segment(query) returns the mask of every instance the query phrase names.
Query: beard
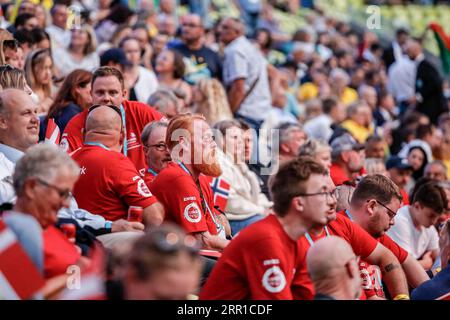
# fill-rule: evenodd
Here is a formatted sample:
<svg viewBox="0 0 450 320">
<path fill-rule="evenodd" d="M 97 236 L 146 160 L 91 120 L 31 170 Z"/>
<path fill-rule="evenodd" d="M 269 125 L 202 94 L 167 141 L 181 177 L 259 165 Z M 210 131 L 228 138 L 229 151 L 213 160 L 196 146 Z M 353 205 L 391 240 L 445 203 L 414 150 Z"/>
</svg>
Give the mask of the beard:
<svg viewBox="0 0 450 320">
<path fill-rule="evenodd" d="M 215 150 L 213 148 L 203 160 L 200 164 L 193 162 L 193 167 L 200 172 L 205 175 L 213 177 L 219 177 L 222 173 L 222 171 L 219 162 L 218 162 Z"/>
</svg>

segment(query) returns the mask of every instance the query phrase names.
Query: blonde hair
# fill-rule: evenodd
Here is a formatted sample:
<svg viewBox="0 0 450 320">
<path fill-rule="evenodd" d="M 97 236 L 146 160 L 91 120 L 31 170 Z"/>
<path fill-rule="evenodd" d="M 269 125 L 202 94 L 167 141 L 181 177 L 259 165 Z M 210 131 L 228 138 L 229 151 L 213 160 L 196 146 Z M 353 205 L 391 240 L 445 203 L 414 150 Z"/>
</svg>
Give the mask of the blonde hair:
<svg viewBox="0 0 450 320">
<path fill-rule="evenodd" d="M 8 65 L 3 65 L 1 66 L 0 67 L 0 85 L 2 90 L 4 90 L 8 88 L 16 88 L 14 89 L 24 90 L 27 84 L 24 72 L 21 70 Z"/>
<path fill-rule="evenodd" d="M 83 54 L 87 56 L 88 55 L 96 51 L 97 45 L 97 41 L 95 33 L 92 27 L 88 25 L 83 25 L 80 29 L 80 31 L 87 32 L 88 42 L 83 50 Z M 70 50 L 72 44 L 70 42 L 69 47 Z"/>
<path fill-rule="evenodd" d="M 37 65 L 43 63 L 47 57 L 51 59 L 53 65 L 53 59 L 51 53 L 49 49 L 37 49 L 39 50 L 34 50 L 28 54 L 25 64 L 25 73 L 27 82 L 32 89 L 35 90 L 40 86 L 37 82 L 34 69 Z M 51 96 L 51 83 L 42 86 L 44 92 L 47 97 Z"/>
<path fill-rule="evenodd" d="M 0 65 L 2 65 L 6 63 L 5 61 L 4 50 L 5 47 L 4 42 L 14 40 L 14 38 L 12 34 L 8 31 L 5 29 L 0 28 Z"/>
<path fill-rule="evenodd" d="M 365 169 L 368 175 L 376 174 L 380 174 L 385 175 L 387 171 L 383 160 L 378 158 L 366 158 L 365 161 Z"/>
<path fill-rule="evenodd" d="M 225 120 L 234 119 L 229 105 L 227 99 L 225 91 L 221 83 L 216 79 L 201 79 L 197 84 L 197 88 L 202 94 L 206 98 L 201 102 L 197 103 L 194 107 L 194 111 L 205 116 L 206 120 L 209 124 L 213 124 L 220 121 Z"/>
<path fill-rule="evenodd" d="M 301 156 L 309 156 L 315 158 L 319 153 L 327 151 L 331 152 L 333 150 L 332 149 L 329 144 L 321 140 L 311 139 L 310 138 L 301 148 L 299 154 Z"/>
</svg>

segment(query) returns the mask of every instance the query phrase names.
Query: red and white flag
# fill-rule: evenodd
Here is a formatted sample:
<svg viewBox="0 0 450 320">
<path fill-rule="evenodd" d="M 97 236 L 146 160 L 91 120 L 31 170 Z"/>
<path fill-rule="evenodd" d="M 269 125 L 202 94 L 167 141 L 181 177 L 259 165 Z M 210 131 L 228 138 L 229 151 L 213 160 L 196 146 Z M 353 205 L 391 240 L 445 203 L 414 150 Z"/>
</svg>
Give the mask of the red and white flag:
<svg viewBox="0 0 450 320">
<path fill-rule="evenodd" d="M 230 184 L 226 182 L 223 178 L 219 177 L 215 178 L 209 176 L 207 177 L 214 195 L 214 202 L 215 206 L 218 206 L 221 211 L 225 211 L 227 204 L 229 196 L 230 186 Z"/>
<path fill-rule="evenodd" d="M 0 222 L 0 300 L 4 299 L 9 300 L 29 299 L 35 295 L 44 286 L 45 282 L 38 270 L 21 246 L 12 230 L 9 229 L 1 219 Z"/>
<path fill-rule="evenodd" d="M 55 121 L 52 117 L 48 121 L 45 136 L 45 142 L 49 142 L 54 144 L 59 145 L 60 141 L 60 130 Z"/>
</svg>

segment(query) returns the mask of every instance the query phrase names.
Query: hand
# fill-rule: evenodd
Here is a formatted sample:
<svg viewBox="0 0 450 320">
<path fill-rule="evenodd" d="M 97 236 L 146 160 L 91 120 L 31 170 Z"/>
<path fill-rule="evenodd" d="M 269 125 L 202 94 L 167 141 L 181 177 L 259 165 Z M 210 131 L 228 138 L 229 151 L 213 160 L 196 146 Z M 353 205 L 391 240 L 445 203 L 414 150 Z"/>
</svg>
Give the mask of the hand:
<svg viewBox="0 0 450 320">
<path fill-rule="evenodd" d="M 231 227 L 228 220 L 225 215 L 221 214 L 219 214 L 218 217 L 221 223 L 224 228 L 226 236 L 231 236 Z"/>
<path fill-rule="evenodd" d="M 434 262 L 432 257 L 432 253 L 431 251 L 427 251 L 422 257 L 419 261 L 421 265 L 422 265 L 425 270 L 430 270 L 433 265 Z"/>
<path fill-rule="evenodd" d="M 138 222 L 130 222 L 126 220 L 122 219 L 113 222 L 112 225 L 111 232 L 115 232 L 134 231 L 143 231 L 145 227 L 142 223 Z"/>
</svg>

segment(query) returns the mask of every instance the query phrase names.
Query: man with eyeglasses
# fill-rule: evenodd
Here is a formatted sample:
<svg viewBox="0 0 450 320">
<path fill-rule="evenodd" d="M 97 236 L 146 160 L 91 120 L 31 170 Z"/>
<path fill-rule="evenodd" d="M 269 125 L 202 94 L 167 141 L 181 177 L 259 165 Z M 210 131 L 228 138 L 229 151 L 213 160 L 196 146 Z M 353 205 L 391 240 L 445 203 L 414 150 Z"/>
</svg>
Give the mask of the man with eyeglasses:
<svg viewBox="0 0 450 320">
<path fill-rule="evenodd" d="M 195 14 L 188 14 L 180 18 L 181 26 L 181 42 L 169 43 L 168 46 L 173 49 L 181 53 L 185 57 L 185 61 L 188 65 L 186 69 L 189 70 L 185 75 L 185 79 L 191 84 L 196 84 L 201 78 L 216 78 L 221 80 L 222 74 L 222 63 L 218 54 L 212 50 L 205 46 L 205 29 L 203 25 L 201 17 Z"/>
<path fill-rule="evenodd" d="M 216 156 L 216 146 L 211 129 L 202 115 L 196 114 L 180 114 L 171 119 L 168 125 L 165 141 L 174 161 L 168 164 L 156 177 L 149 187 L 164 207 L 166 214 L 165 220 L 171 221 L 181 226 L 187 233 L 195 236 L 206 249 L 223 250 L 228 244 L 227 236 L 225 227 L 227 223 L 227 219 L 217 212 L 214 206 L 213 192 L 206 176 L 217 177 L 221 175 L 221 169 Z"/>
<path fill-rule="evenodd" d="M 395 218 L 395 224 L 386 232 L 395 242 L 407 251 L 421 264 L 424 270 L 429 270 L 432 266 L 439 254 L 439 236 L 434 226 L 441 216 L 445 214 L 447 206 L 447 199 L 445 191 L 435 182 L 431 181 L 420 186 L 414 192 L 411 205 L 402 207 Z"/>
<path fill-rule="evenodd" d="M 409 285 L 414 288 L 418 286 L 429 278 L 415 258 L 392 240 L 386 233 L 394 224 L 394 219 L 399 208 L 402 198 L 398 188 L 390 179 L 380 175 L 368 175 L 358 185 L 353 194 L 348 210 L 340 212 L 340 214 L 349 218 L 365 230 L 375 239 L 382 244 L 394 254 L 399 261 L 404 272 Z M 385 296 L 381 282 L 382 276 L 378 268 L 363 260 L 360 264 L 361 276 L 363 280 L 364 293 L 368 299 L 384 298 Z"/>
<path fill-rule="evenodd" d="M 300 267 L 297 255 L 300 250 L 299 238 L 311 228 L 326 224 L 329 219 L 335 212 L 336 200 L 330 190 L 331 181 L 326 169 L 311 158 L 305 157 L 300 157 L 282 165 L 277 173 L 270 182 L 270 187 L 275 213 L 247 227 L 232 241 L 222 255 L 207 281 L 200 295 L 200 299 L 214 300 L 219 299 L 260 299 L 271 300 L 276 299 L 291 300 L 295 298 L 293 279 Z"/>
<path fill-rule="evenodd" d="M 79 174 L 79 167 L 69 156 L 54 145 L 46 144 L 38 144 L 28 149 L 21 159 L 17 162 L 13 178 L 14 189 L 17 195 L 17 200 L 12 210 L 2 213 L 5 222 L 17 236 L 22 245 L 38 267 L 43 269 L 44 278 L 48 279 L 65 274 L 70 265 L 86 266 L 87 259 L 81 256 L 81 251 L 59 230 L 55 226 L 58 219 L 58 211 L 63 207 L 70 207 L 70 194 Z M 36 222 L 39 228 L 33 227 Z M 36 237 L 35 231 L 39 232 Z"/>
<path fill-rule="evenodd" d="M 146 155 L 147 167 L 144 178 L 147 185 L 150 185 L 158 174 L 165 168 L 172 159 L 166 144 L 165 142 L 166 138 L 167 126 L 168 126 L 167 122 L 157 121 L 147 124 L 142 133 L 141 138 L 143 142 L 145 155 Z"/>
<path fill-rule="evenodd" d="M 145 225 L 158 225 L 162 223 L 164 215 L 162 207 L 151 193 L 129 158 L 120 153 L 122 146 L 124 133 L 119 109 L 114 106 L 101 105 L 90 107 L 86 121 L 84 145 L 72 153 L 72 157 L 80 166 L 80 177 L 75 185 L 73 193 L 80 207 L 91 212 L 102 216 L 113 223 L 110 226 L 112 233 L 119 231 L 142 231 Z M 126 221 L 127 217 L 127 212 L 130 206 L 138 206 L 143 208 L 142 223 Z M 118 237 L 114 234 L 103 239 L 106 246 L 113 246 L 115 242 L 119 241 Z"/>
<path fill-rule="evenodd" d="M 139 173 L 143 176 L 146 169 L 146 161 L 141 139 L 141 133 L 145 125 L 155 120 L 162 120 L 162 115 L 151 107 L 145 104 L 139 102 L 126 100 L 127 92 L 125 88 L 124 77 L 120 71 L 111 67 L 100 67 L 93 73 L 91 94 L 93 99 L 93 104 L 114 105 L 120 109 L 125 134 L 121 152 L 130 159 L 135 166 Z M 83 131 L 88 111 L 89 110 L 85 110 L 71 119 L 67 125 L 61 138 L 61 147 L 69 153 L 79 148 L 83 145 Z"/>
<path fill-rule="evenodd" d="M 367 209 L 373 219 L 371 227 L 376 223 L 381 224 L 374 229 L 380 232 L 389 226 L 389 216 L 385 217 L 386 208 L 379 204 L 380 201 L 395 210 L 399 207 L 401 197 L 396 186 L 389 180 L 383 176 L 377 175 L 377 179 L 382 179 L 383 184 L 369 183 L 375 176 L 367 176 L 360 182 L 354 192 L 351 202 L 350 210 L 343 213 L 330 215 L 328 222 L 321 226 L 312 229 L 299 240 L 302 249 L 299 253 L 300 266 L 294 279 L 295 289 L 295 294 L 298 299 L 312 299 L 314 295 L 314 289 L 308 274 L 305 261 L 307 252 L 318 239 L 332 235 L 340 236 L 351 245 L 356 255 L 361 256 L 363 261 L 360 265 L 364 289 L 374 288 L 371 284 L 372 278 L 377 275 L 371 271 L 367 271 L 367 265 L 375 265 L 379 267 L 392 297 L 399 299 L 408 298 L 408 287 L 405 275 L 396 256 L 400 256 L 401 249 L 394 245 L 385 248 L 385 241 L 378 241 L 359 224 L 351 221 L 355 217 L 351 216 L 356 207 L 365 214 Z M 374 200 L 373 194 L 383 195 L 378 201 Z M 363 187 L 365 189 L 364 196 L 359 196 Z M 367 298 L 365 290 L 361 299 Z M 421 281 L 409 281 L 414 285 Z M 368 297 L 376 296 L 372 291 Z M 403 254 L 400 258 L 402 260 L 407 255 Z M 387 226 L 382 224 L 387 222 Z M 421 269 L 416 267 L 416 271 Z"/>
</svg>

